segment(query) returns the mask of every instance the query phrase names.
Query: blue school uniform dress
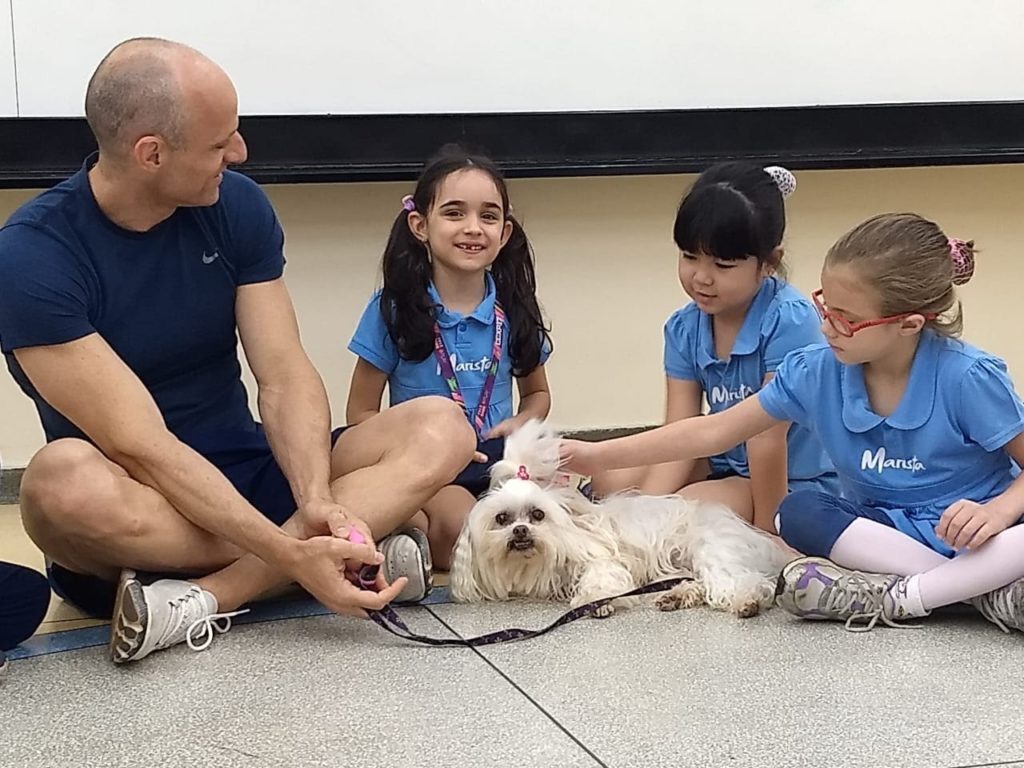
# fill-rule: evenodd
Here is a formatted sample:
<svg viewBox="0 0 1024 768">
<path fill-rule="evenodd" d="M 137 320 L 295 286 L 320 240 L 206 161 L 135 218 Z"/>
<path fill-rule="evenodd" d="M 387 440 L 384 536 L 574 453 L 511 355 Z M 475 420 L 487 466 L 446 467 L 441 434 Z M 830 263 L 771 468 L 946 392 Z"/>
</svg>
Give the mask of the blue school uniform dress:
<svg viewBox="0 0 1024 768">
<path fill-rule="evenodd" d="M 1014 389 L 1003 361 L 970 345 L 926 330 L 921 336 L 904 394 L 893 414 L 884 417 L 871 410 L 861 365 L 842 365 L 827 346 L 811 347 L 788 356 L 772 381 L 758 394 L 760 403 L 771 416 L 801 424 L 818 436 L 837 470 L 844 498 L 841 504 L 824 503 L 840 511 L 837 515 L 821 515 L 821 498 L 816 511 L 807 509 L 815 500 L 789 497 L 780 510 L 780 529 L 787 542 L 806 553 L 827 556 L 836 538 L 855 517 L 866 517 L 894 527 L 947 557 L 956 554 L 935 533 L 935 527 L 947 507 L 962 498 L 983 503 L 1004 492 L 1019 472 L 1003 447 L 1024 430 L 1024 406 Z"/>
<path fill-rule="evenodd" d="M 694 302 L 674 313 L 665 324 L 664 364 L 666 375 L 671 378 L 698 382 L 705 394 L 711 414 L 723 411 L 760 390 L 765 376 L 776 371 L 786 354 L 793 350 L 823 342 L 818 315 L 812 304 L 790 285 L 776 277 L 764 280 L 761 288 L 752 301 L 728 359 L 720 360 L 716 355 L 711 316 L 701 311 Z M 812 432 L 802 426 L 794 424 L 787 433 L 789 490 L 807 489 L 833 491 L 837 490 L 836 475 L 822 447 Z M 742 444 L 725 453 L 709 458 L 713 478 L 731 475 L 750 476 L 746 446 Z"/>
<path fill-rule="evenodd" d="M 429 285 L 429 296 L 437 307 L 436 322 L 471 423 L 476 415 L 494 355 L 497 297 L 493 279 L 487 273 L 484 298 L 474 311 L 465 315 L 445 309 L 434 285 Z M 414 398 L 431 395 L 451 397 L 451 390 L 437 358 L 433 353 L 420 362 L 401 358 L 384 322 L 380 307 L 379 290 L 367 305 L 348 347 L 350 351 L 388 375 L 389 402 L 393 406 Z M 487 464 L 471 464 L 455 481 L 475 494 L 486 490 L 487 470 L 502 456 L 504 439 L 483 441 L 483 436 L 496 425 L 513 416 L 513 378 L 508 346 L 508 324 L 506 320 L 500 346 L 501 354 L 489 402 L 482 416 L 482 429 L 478 430 L 479 448 L 490 458 Z M 544 364 L 551 351 L 545 344 L 539 363 Z"/>
</svg>

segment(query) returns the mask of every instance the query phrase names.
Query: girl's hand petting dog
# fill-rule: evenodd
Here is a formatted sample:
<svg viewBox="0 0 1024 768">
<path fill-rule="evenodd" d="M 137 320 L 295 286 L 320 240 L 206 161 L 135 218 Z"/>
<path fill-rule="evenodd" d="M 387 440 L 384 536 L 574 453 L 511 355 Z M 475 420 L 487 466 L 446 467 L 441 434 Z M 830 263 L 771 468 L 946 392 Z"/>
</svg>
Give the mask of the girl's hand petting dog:
<svg viewBox="0 0 1024 768">
<path fill-rule="evenodd" d="M 559 453 L 562 468 L 569 471 L 585 476 L 590 476 L 602 468 L 600 461 L 600 444 L 590 442 L 574 440 L 560 440 Z"/>
</svg>

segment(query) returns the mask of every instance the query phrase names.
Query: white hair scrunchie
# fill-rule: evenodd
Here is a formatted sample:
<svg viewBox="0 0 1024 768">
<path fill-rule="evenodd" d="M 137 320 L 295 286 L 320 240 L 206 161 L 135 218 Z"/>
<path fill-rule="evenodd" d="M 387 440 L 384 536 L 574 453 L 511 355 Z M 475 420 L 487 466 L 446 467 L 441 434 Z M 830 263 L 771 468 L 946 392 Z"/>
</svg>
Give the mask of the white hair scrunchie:
<svg viewBox="0 0 1024 768">
<path fill-rule="evenodd" d="M 788 197 L 795 191 L 797 184 L 794 174 L 787 169 L 780 166 L 770 166 L 763 169 L 775 182 L 784 198 Z"/>
</svg>

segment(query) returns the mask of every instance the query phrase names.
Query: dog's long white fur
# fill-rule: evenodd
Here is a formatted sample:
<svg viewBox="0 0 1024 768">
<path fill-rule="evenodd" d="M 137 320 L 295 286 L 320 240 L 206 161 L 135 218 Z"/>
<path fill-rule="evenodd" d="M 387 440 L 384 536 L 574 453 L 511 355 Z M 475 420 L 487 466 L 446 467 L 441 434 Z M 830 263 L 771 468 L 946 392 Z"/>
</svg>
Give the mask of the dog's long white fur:
<svg viewBox="0 0 1024 768">
<path fill-rule="evenodd" d="M 649 582 L 674 576 L 692 576 L 708 606 L 748 616 L 771 605 L 775 578 L 789 557 L 771 538 L 742 521 L 723 505 L 687 500 L 678 496 L 647 496 L 634 493 L 619 494 L 593 504 L 575 490 L 551 484 L 558 469 L 558 434 L 541 422 L 532 421 L 508 437 L 503 460 L 492 469 L 491 489 L 470 513 L 455 549 L 451 574 L 452 594 L 459 601 L 504 600 L 517 596 L 568 601 L 573 606 L 630 591 Z M 520 550 L 511 547 L 515 530 L 530 546 Z M 692 585 L 683 585 L 680 594 L 694 594 Z"/>
</svg>

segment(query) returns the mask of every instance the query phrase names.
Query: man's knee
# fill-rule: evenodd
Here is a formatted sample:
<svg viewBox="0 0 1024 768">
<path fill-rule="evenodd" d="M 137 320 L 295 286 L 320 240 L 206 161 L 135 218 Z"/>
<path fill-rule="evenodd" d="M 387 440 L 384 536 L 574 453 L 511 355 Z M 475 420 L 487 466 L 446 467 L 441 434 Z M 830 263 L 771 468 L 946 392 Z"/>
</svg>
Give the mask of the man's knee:
<svg viewBox="0 0 1024 768">
<path fill-rule="evenodd" d="M 22 515 L 26 528 L 31 536 L 42 525 L 63 530 L 77 522 L 86 523 L 92 516 L 102 520 L 104 516 L 97 514 L 102 509 L 110 510 L 113 503 L 112 497 L 116 490 L 116 480 L 108 463 L 96 448 L 85 441 L 74 439 L 62 439 L 47 445 L 34 456 L 24 474 L 20 490 Z"/>
<path fill-rule="evenodd" d="M 408 415 L 410 422 L 410 433 L 415 434 L 415 438 L 410 445 L 422 456 L 421 465 L 449 481 L 453 478 L 472 460 L 477 444 L 477 437 L 462 407 L 451 400 L 437 396 L 419 398 L 414 402 L 416 407 L 411 409 Z"/>
</svg>

